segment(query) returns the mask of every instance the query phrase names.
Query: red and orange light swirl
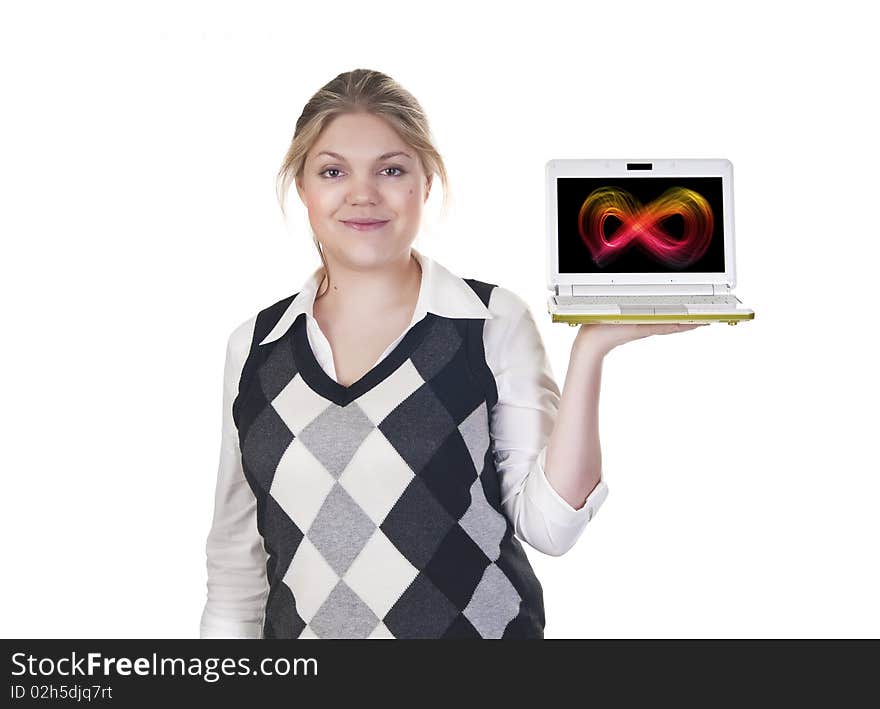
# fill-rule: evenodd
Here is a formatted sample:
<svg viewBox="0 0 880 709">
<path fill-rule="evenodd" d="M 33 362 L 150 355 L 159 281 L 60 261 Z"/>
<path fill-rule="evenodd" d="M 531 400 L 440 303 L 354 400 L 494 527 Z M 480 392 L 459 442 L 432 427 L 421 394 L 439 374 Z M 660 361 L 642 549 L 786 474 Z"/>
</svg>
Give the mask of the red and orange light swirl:
<svg viewBox="0 0 880 709">
<path fill-rule="evenodd" d="M 579 212 L 578 227 L 581 238 L 597 265 L 604 266 L 617 259 L 633 246 L 638 247 L 665 265 L 681 268 L 697 261 L 704 255 L 710 244 L 714 226 L 713 212 L 708 202 L 702 195 L 688 188 L 674 187 L 667 190 L 653 202 L 643 205 L 625 190 L 613 187 L 602 187 L 595 190 L 586 198 Z M 680 215 L 684 221 L 684 230 L 682 239 L 674 239 L 660 226 L 663 220 L 674 215 Z M 622 222 L 612 235 L 605 236 L 605 221 L 612 216 Z"/>
</svg>

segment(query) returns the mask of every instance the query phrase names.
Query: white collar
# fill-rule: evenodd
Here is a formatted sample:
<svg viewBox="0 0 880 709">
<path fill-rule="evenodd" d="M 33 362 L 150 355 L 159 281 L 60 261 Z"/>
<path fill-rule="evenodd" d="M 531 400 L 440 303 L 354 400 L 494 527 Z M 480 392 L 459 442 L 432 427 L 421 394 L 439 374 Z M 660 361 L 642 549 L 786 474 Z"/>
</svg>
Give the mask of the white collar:
<svg viewBox="0 0 880 709">
<path fill-rule="evenodd" d="M 411 247 L 411 251 L 421 266 L 421 283 L 412 323 L 420 321 L 428 312 L 448 318 L 475 318 L 490 319 L 494 317 L 469 285 L 461 278 L 452 273 L 436 261 L 418 251 L 415 247 Z M 313 306 L 317 291 L 323 278 L 323 265 L 312 273 L 271 331 L 259 344 L 263 345 L 279 338 L 286 333 L 300 314 L 305 313 L 313 317 Z"/>
</svg>

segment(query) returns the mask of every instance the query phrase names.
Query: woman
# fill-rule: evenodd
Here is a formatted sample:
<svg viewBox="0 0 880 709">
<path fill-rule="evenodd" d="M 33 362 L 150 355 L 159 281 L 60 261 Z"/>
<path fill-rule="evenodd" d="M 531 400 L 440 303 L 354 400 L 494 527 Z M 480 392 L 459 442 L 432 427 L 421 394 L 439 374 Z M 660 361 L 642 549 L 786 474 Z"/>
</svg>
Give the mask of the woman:
<svg viewBox="0 0 880 709">
<path fill-rule="evenodd" d="M 537 328 L 525 301 L 501 286 L 459 277 L 412 247 L 436 172 L 446 187 L 446 173 L 419 103 L 392 79 L 376 71 L 357 70 L 338 76 L 316 93 L 304 108 L 279 176 L 281 207 L 291 181 L 305 204 L 322 264 L 296 293 L 258 312 L 231 333 L 226 356 L 222 451 L 216 490 L 214 518 L 207 545 L 208 597 L 201 621 L 201 637 L 302 638 L 543 638 L 543 593 L 519 539 L 545 553 L 560 556 L 571 548 L 608 493 L 601 474 L 597 413 L 602 359 L 615 345 L 648 335 L 692 329 L 681 325 L 583 325 L 576 336 L 561 402 Z"/>
</svg>

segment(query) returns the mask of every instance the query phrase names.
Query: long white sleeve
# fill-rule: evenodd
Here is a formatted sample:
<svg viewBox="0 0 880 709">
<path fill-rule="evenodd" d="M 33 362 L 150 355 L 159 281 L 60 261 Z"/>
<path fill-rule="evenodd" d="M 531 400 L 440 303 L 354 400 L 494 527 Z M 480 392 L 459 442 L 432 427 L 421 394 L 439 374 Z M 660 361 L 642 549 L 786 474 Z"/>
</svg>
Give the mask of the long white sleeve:
<svg viewBox="0 0 880 709">
<path fill-rule="evenodd" d="M 256 523 L 257 501 L 243 474 L 238 435 L 232 415 L 232 404 L 237 394 L 240 375 L 248 352 L 255 322 L 253 318 L 238 327 L 228 339 L 224 372 L 221 451 L 215 493 L 213 520 L 206 544 L 207 566 L 207 598 L 200 624 L 200 638 L 261 638 L 264 605 L 268 589 L 266 574 L 267 555 Z"/>
<path fill-rule="evenodd" d="M 519 538 L 541 552 L 554 556 L 564 554 L 574 545 L 607 496 L 609 490 L 603 479 L 593 490 L 582 507 L 575 509 L 550 485 L 544 470 L 547 443 L 555 423 L 561 397 L 539 332 L 527 303 L 510 290 L 496 285 L 488 305 L 496 317 L 485 321 L 484 344 L 487 362 L 494 374 L 498 391 L 498 400 L 491 413 L 490 422 L 494 456 L 500 480 L 502 505 Z"/>
</svg>

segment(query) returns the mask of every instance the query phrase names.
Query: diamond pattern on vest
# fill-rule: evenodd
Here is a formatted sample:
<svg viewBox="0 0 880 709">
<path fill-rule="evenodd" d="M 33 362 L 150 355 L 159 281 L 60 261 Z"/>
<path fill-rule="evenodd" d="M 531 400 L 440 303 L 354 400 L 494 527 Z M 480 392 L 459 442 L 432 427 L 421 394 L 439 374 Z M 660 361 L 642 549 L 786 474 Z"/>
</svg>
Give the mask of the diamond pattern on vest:
<svg viewBox="0 0 880 709">
<path fill-rule="evenodd" d="M 243 468 L 258 500 L 258 524 L 268 553 L 270 590 L 266 605 L 264 637 L 340 638 L 543 637 L 542 589 L 499 504 L 497 475 L 490 449 L 489 408 L 485 387 L 475 372 L 467 337 L 474 323 L 428 315 L 423 337 L 406 341 L 414 345 L 400 364 L 392 355 L 378 364 L 388 374 L 342 406 L 320 386 L 321 373 L 311 351 L 298 357 L 295 337 L 304 337 L 305 317 L 300 315 L 285 336 L 263 347 L 252 346 L 252 376 L 241 384 L 237 403 Z"/>
</svg>

